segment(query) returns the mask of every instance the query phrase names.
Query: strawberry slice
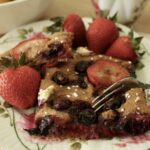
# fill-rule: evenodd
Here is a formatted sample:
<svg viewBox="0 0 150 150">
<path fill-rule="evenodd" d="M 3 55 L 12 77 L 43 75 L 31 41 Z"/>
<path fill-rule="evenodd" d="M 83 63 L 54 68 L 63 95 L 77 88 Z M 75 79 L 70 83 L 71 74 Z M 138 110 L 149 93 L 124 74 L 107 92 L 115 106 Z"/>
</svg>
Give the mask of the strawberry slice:
<svg viewBox="0 0 150 150">
<path fill-rule="evenodd" d="M 12 48 L 10 52 L 11 56 L 13 56 L 15 59 L 19 60 L 21 54 L 24 53 L 25 53 L 27 58 L 30 60 L 35 58 L 37 54 L 38 53 L 39 53 L 43 50 L 45 49 L 49 42 L 49 38 L 41 38 L 37 37 L 39 38 L 34 38 L 25 40 L 16 45 L 14 48 Z"/>
<path fill-rule="evenodd" d="M 26 57 L 26 62 L 28 65 L 28 63 L 32 64 L 33 63 L 37 65 L 45 65 L 49 67 L 57 64 L 59 60 L 64 61 L 69 58 L 72 57 L 71 44 L 72 46 L 72 34 L 70 33 L 59 32 L 61 33 L 56 33 L 48 37 L 34 37 L 21 42 L 15 46 L 15 47 L 10 50 L 10 55 L 17 60 L 19 60 L 21 55 L 22 54 L 24 53 Z"/>
<path fill-rule="evenodd" d="M 121 59 L 125 60 L 129 60 L 133 62 L 134 63 L 136 63 L 138 59 L 138 57 L 132 45 L 132 39 L 130 37 L 126 36 L 122 36 L 118 38 L 107 51 L 106 54 L 106 55 Z"/>
<path fill-rule="evenodd" d="M 114 62 L 107 60 L 99 60 L 96 62 L 87 69 L 87 72 L 88 78 L 91 83 L 97 87 L 102 86 L 107 86 L 105 87 L 109 86 L 117 81 L 118 81 L 128 76 L 129 76 L 129 72 L 124 68 L 120 65 Z"/>
<path fill-rule="evenodd" d="M 71 32 L 75 34 L 74 35 L 73 46 L 76 47 L 81 46 L 85 46 L 86 44 L 86 30 L 83 22 L 81 18 L 81 17 L 76 14 L 72 14 L 68 15 L 64 21 L 63 30 L 67 32 Z"/>
</svg>

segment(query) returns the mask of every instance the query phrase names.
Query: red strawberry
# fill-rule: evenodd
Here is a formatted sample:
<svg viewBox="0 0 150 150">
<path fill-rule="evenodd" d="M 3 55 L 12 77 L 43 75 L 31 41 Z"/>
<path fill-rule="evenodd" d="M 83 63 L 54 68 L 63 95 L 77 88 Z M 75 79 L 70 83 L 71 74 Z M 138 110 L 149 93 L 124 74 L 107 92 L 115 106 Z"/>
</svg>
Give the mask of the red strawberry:
<svg viewBox="0 0 150 150">
<path fill-rule="evenodd" d="M 114 62 L 107 60 L 99 60 L 96 62 L 87 69 L 87 73 L 89 81 L 94 85 L 97 87 L 102 86 L 109 86 L 117 81 L 126 77 L 129 76 L 129 72 L 124 68 L 120 65 Z"/>
<path fill-rule="evenodd" d="M 118 34 L 119 34 L 116 26 L 114 22 L 110 20 L 103 18 L 97 18 L 89 27 L 87 32 L 87 36 L 88 48 L 96 53 L 104 53 L 107 48 L 118 38 Z"/>
<path fill-rule="evenodd" d="M 113 43 L 111 47 L 107 50 L 106 55 L 114 57 L 125 60 L 129 60 L 135 63 L 135 61 L 136 63 L 138 59 L 137 55 L 134 50 L 132 46 L 132 41 L 130 37 L 126 36 L 121 36 L 123 37 L 120 37 Z"/>
<path fill-rule="evenodd" d="M 10 55 L 17 60 L 19 60 L 22 54 L 24 53 L 26 57 L 26 63 L 32 63 L 32 62 L 37 65 L 46 65 L 47 67 L 51 67 L 57 64 L 60 59 L 62 60 L 62 61 L 72 57 L 71 45 L 72 43 L 72 34 L 65 34 L 61 33 L 63 34 L 54 34 L 50 37 L 37 37 L 23 41 L 18 44 L 13 48 L 10 51 Z M 56 40 L 56 37 L 58 37 L 58 40 Z M 64 42 L 60 42 L 62 41 L 64 41 Z M 61 41 L 60 40 L 61 37 Z"/>
<path fill-rule="evenodd" d="M 0 74 L 0 97 L 1 95 L 4 99 L 6 101 L 12 105 L 18 108 L 23 109 L 31 107 L 34 105 L 36 100 L 39 88 L 40 82 L 40 77 L 39 73 L 35 70 L 27 66 L 21 66 L 17 68 L 11 68 L 7 69 L 1 73 Z"/>
<path fill-rule="evenodd" d="M 22 53 L 26 53 L 27 57 L 31 58 L 30 59 L 34 56 L 35 58 L 36 53 L 40 52 L 39 53 L 45 48 L 45 47 L 49 40 L 49 39 L 45 37 L 46 38 L 42 37 L 38 37 L 36 38 L 28 39 L 23 41 L 18 44 L 12 49 L 11 50 L 10 52 L 11 56 L 18 60 L 19 60 L 20 56 Z"/>
<path fill-rule="evenodd" d="M 71 14 L 67 16 L 64 22 L 63 29 L 63 30 L 67 32 L 71 32 L 74 33 L 74 37 L 73 46 L 76 47 L 81 46 L 85 46 L 86 42 L 86 30 L 83 22 L 81 18 L 81 17 L 76 14 Z"/>
</svg>

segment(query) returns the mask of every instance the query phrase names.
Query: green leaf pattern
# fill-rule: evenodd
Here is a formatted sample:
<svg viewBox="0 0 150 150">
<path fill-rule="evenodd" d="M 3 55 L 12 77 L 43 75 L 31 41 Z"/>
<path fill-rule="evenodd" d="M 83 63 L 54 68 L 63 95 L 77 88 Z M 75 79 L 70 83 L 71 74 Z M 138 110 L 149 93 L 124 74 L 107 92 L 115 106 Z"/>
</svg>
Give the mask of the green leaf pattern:
<svg viewBox="0 0 150 150">
<path fill-rule="evenodd" d="M 80 142 L 74 142 L 72 145 L 71 143 L 70 150 L 81 150 L 81 146 L 82 146 Z"/>
<path fill-rule="evenodd" d="M 9 109 L 11 106 L 6 103 L 7 102 L 1 101 L 0 102 L 0 117 L 7 118 L 9 118 L 10 122 L 10 126 L 12 126 L 12 119 L 10 114 Z"/>
</svg>

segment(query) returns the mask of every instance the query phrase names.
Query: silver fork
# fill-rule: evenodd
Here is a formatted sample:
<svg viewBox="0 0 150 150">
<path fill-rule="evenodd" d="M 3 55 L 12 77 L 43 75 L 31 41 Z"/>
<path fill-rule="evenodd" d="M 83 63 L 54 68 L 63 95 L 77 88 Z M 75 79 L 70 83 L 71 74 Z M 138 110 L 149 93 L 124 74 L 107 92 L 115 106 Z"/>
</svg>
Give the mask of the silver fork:
<svg viewBox="0 0 150 150">
<path fill-rule="evenodd" d="M 93 108 L 95 112 L 97 112 L 102 109 L 106 102 L 108 102 L 110 97 L 115 94 L 116 94 L 121 91 L 124 90 L 131 88 L 138 87 L 140 87 L 144 89 L 148 89 L 150 88 L 150 84 L 145 84 L 139 81 L 132 77 L 129 77 L 125 78 L 113 84 L 103 91 L 102 93 L 92 100 L 92 108 Z"/>
</svg>

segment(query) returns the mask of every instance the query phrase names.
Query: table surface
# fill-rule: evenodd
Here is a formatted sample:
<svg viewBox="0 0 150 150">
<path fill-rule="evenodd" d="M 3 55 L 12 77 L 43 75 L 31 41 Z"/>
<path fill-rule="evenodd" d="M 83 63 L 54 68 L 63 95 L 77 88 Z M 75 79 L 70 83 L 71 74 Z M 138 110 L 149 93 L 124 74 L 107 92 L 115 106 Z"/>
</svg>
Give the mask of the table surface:
<svg viewBox="0 0 150 150">
<path fill-rule="evenodd" d="M 56 16 L 65 16 L 70 13 L 74 12 L 77 13 L 82 16 L 89 16 L 93 17 L 95 16 L 95 12 L 93 7 L 91 3 L 91 0 L 49 0 L 51 1 L 47 12 L 45 17 L 48 18 Z M 142 12 L 138 19 L 137 19 L 133 25 L 133 29 L 138 32 L 147 33 L 145 34 L 150 34 L 150 0 L 147 0 L 145 4 Z"/>
</svg>

